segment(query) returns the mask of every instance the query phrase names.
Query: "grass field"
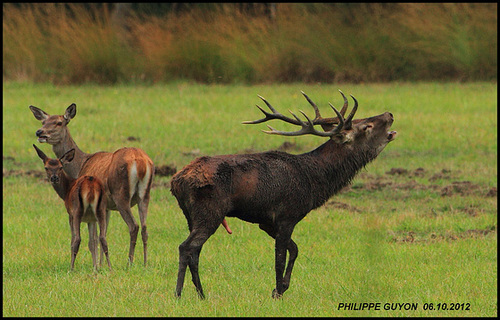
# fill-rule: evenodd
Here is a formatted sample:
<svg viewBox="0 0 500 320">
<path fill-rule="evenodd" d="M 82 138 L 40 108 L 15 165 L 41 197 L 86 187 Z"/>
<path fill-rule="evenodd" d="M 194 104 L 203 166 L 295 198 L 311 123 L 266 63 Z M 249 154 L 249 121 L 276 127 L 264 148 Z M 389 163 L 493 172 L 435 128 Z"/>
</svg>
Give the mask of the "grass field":
<svg viewBox="0 0 500 320">
<path fill-rule="evenodd" d="M 496 316 L 497 309 L 497 83 L 405 83 L 342 85 L 301 85 L 210 86 L 179 82 L 167 85 L 141 86 L 58 86 L 38 84 L 3 83 L 3 316 L 360 316 Z M 262 103 L 256 95 L 262 95 L 281 112 L 303 110 L 313 116 L 311 108 L 299 93 L 303 90 L 318 104 L 324 117 L 332 114 L 327 102 L 341 107 L 342 101 L 338 89 L 357 98 L 360 104 L 357 117 L 366 117 L 389 111 L 396 117 L 392 127 L 400 136 L 359 174 L 350 187 L 310 214 L 296 226 L 293 237 L 299 248 L 290 288 L 279 301 L 270 296 L 274 285 L 274 242 L 256 226 L 233 218 L 227 219 L 234 233 L 230 236 L 221 228 L 205 244 L 200 259 L 200 276 L 208 299 L 199 300 L 188 274 L 181 300 L 174 297 L 178 260 L 178 246 L 188 235 L 187 223 L 169 189 L 170 176 L 155 176 L 148 218 L 149 242 L 149 266 L 141 266 L 142 244 L 137 243 L 135 264 L 129 268 L 126 264 L 129 238 L 126 225 L 116 211 L 112 214 L 108 235 L 112 272 L 103 267 L 94 275 L 87 245 L 88 235 L 83 225 L 82 242 L 73 273 L 68 272 L 70 261 L 70 235 L 67 216 L 62 202 L 45 180 L 41 161 L 36 155 L 32 143 L 52 156 L 51 147 L 36 142 L 35 131 L 41 126 L 27 106 L 34 105 L 51 114 L 61 114 L 73 102 L 77 104 L 77 115 L 69 125 L 73 138 L 84 152 L 111 151 L 126 145 L 143 148 L 159 168 L 181 168 L 198 156 L 283 149 L 291 153 L 307 152 L 325 142 L 323 138 L 310 136 L 292 137 L 269 136 L 261 132 L 265 125 L 242 125 L 241 121 L 258 119 L 262 115 L 253 105 Z M 341 303 L 380 303 L 379 310 L 338 310 Z M 273 123 L 277 129 L 295 129 L 286 124 Z M 405 303 L 418 305 L 416 310 L 405 310 Z"/>
</svg>

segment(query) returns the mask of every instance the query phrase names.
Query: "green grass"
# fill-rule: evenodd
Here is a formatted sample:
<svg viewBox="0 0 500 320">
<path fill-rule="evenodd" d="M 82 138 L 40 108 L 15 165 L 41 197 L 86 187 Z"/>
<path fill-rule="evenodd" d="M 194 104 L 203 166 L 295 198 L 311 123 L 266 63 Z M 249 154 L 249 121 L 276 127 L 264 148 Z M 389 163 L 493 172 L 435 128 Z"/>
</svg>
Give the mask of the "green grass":
<svg viewBox="0 0 500 320">
<path fill-rule="evenodd" d="M 370 316 L 496 316 L 497 310 L 497 196 L 485 196 L 497 183 L 497 83 L 399 83 L 332 86 L 328 85 L 207 86 L 180 82 L 167 85 L 143 86 L 60 86 L 20 83 L 3 83 L 3 316 Z M 228 219 L 234 235 L 229 235 L 221 228 L 205 243 L 200 259 L 200 274 L 207 300 L 199 301 L 188 272 L 181 300 L 174 298 L 178 261 L 178 246 L 188 235 L 187 224 L 168 187 L 169 177 L 156 176 L 148 216 L 149 244 L 149 266 L 142 267 L 142 242 L 137 242 L 136 264 L 129 268 L 126 263 L 129 239 L 126 225 L 116 211 L 112 215 L 108 235 L 112 272 L 104 268 L 93 275 L 86 228 L 82 226 L 82 241 L 74 272 L 68 272 L 70 260 L 70 236 L 67 214 L 61 201 L 42 176 L 29 175 L 31 169 L 42 173 L 42 164 L 32 147 L 34 143 L 50 155 L 50 146 L 36 142 L 35 132 L 41 125 L 27 108 L 32 104 L 51 114 L 61 114 L 74 101 L 77 105 L 77 115 L 69 125 L 73 137 L 83 151 L 113 150 L 125 146 L 142 147 L 158 166 L 172 165 L 179 169 L 197 156 L 277 149 L 286 141 L 296 144 L 291 153 L 305 152 L 318 146 L 325 139 L 305 136 L 292 138 L 266 135 L 259 131 L 266 125 L 240 125 L 241 121 L 260 118 L 258 93 L 283 112 L 303 110 L 312 115 L 311 108 L 299 93 L 302 89 L 318 104 L 324 116 L 331 116 L 328 101 L 339 107 L 343 102 L 337 88 L 355 96 L 360 104 L 358 117 L 365 117 L 389 111 L 396 117 L 392 128 L 400 134 L 354 181 L 350 189 L 334 197 L 324 206 L 312 212 L 296 226 L 293 237 L 300 248 L 290 288 L 278 302 L 270 298 L 274 285 L 274 242 L 255 225 L 235 219 Z M 424 303 L 470 303 L 470 311 L 423 310 Z M 339 303 L 360 303 L 381 302 L 381 311 L 338 310 Z M 418 311 L 383 310 L 384 303 L 418 303 Z M 392 168 L 406 168 L 407 174 L 388 175 Z M 288 124 L 274 123 L 277 129 L 294 129 Z M 462 189 L 452 189 L 453 182 L 462 182 Z M 137 137 L 140 141 L 128 141 L 129 136 Z"/>
</svg>

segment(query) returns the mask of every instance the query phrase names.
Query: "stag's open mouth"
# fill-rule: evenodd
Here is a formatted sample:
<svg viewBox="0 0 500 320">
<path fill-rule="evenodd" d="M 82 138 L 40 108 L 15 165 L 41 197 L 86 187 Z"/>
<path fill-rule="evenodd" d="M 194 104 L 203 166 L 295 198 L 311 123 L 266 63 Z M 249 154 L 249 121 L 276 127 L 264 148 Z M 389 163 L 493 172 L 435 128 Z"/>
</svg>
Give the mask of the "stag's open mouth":
<svg viewBox="0 0 500 320">
<path fill-rule="evenodd" d="M 397 134 L 397 131 L 391 131 L 389 132 L 388 133 L 387 139 L 390 141 L 392 141 L 396 138 Z"/>
<path fill-rule="evenodd" d="M 48 137 L 46 136 L 41 136 L 39 137 L 38 138 L 38 142 L 43 143 L 47 142 Z"/>
</svg>

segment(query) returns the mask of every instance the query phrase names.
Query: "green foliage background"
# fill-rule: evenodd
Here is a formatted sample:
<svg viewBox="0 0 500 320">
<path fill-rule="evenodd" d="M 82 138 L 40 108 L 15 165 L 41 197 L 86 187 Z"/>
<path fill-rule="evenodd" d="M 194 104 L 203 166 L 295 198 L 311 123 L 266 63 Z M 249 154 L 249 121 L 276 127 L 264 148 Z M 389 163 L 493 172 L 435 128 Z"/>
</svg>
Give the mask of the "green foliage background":
<svg viewBox="0 0 500 320">
<path fill-rule="evenodd" d="M 107 84 L 124 83 L 150 83 L 189 80 L 205 83 L 238 83 L 303 82 L 314 83 L 433 80 L 497 80 L 497 3 L 435 3 L 369 4 L 321 3 L 317 4 L 282 3 L 276 4 L 274 17 L 267 14 L 262 4 L 255 4 L 249 9 L 242 8 L 242 4 L 215 4 L 211 5 L 191 4 L 145 4 L 122 8 L 111 5 L 27 3 L 23 4 L 3 4 L 3 79 L 10 80 L 76 84 L 90 82 Z"/>
</svg>

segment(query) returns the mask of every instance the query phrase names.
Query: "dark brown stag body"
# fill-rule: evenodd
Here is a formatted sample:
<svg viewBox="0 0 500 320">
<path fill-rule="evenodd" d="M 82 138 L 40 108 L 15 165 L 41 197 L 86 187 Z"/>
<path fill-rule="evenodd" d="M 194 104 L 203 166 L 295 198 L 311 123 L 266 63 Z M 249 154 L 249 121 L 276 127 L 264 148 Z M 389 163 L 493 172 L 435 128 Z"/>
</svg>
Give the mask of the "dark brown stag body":
<svg viewBox="0 0 500 320">
<path fill-rule="evenodd" d="M 176 295 L 181 295 L 186 269 L 189 265 L 194 283 L 200 296 L 204 296 L 198 273 L 199 254 L 204 243 L 216 230 L 226 216 L 239 218 L 252 223 L 258 223 L 259 227 L 275 239 L 275 255 L 276 287 L 273 291 L 273 298 L 280 297 L 289 287 L 292 269 L 298 253 L 297 246 L 291 237 L 295 225 L 312 210 L 324 204 L 329 198 L 351 182 L 358 171 L 375 158 L 396 135 L 396 131 L 388 131 L 393 121 L 393 115 L 387 112 L 378 116 L 352 121 L 357 108 L 357 101 L 348 118 L 343 119 L 347 106 L 347 98 L 341 113 L 331 106 L 338 116 L 334 118 L 321 118 L 316 105 L 305 96 L 315 109 L 317 118 L 311 120 L 305 115 L 306 123 L 294 115 L 295 119 L 286 117 L 276 111 L 267 101 L 263 99 L 273 113 L 268 113 L 259 107 L 265 113 L 265 118 L 245 123 L 249 124 L 258 123 L 273 119 L 278 119 L 303 127 L 297 132 L 283 132 L 272 129 L 266 133 L 285 135 L 311 134 L 331 137 L 328 141 L 313 151 L 304 154 L 296 155 L 275 151 L 261 153 L 237 155 L 227 155 L 197 158 L 172 178 L 171 189 L 186 217 L 191 235 L 178 247 L 180 256 Z M 315 130 L 313 125 L 321 125 L 325 132 Z M 287 250 L 290 257 L 286 266 L 286 254 Z"/>
</svg>

